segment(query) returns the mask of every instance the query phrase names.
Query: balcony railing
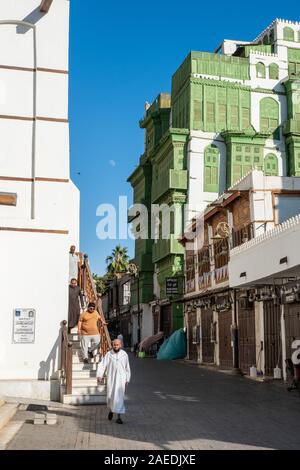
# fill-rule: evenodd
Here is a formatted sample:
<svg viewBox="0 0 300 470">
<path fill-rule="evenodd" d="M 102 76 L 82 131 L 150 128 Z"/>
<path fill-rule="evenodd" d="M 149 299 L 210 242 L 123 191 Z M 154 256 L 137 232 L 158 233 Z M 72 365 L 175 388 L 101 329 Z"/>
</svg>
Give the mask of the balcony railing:
<svg viewBox="0 0 300 470">
<path fill-rule="evenodd" d="M 230 248 L 232 249 L 245 243 L 254 238 L 254 228 L 253 223 L 251 223 L 237 230 L 232 229 L 231 235 L 231 239 Z"/>
<path fill-rule="evenodd" d="M 229 261 L 229 249 L 228 238 L 224 238 L 222 239 L 214 242 L 214 256 L 215 268 L 217 269 L 222 268 L 222 267 L 227 265 Z"/>
</svg>

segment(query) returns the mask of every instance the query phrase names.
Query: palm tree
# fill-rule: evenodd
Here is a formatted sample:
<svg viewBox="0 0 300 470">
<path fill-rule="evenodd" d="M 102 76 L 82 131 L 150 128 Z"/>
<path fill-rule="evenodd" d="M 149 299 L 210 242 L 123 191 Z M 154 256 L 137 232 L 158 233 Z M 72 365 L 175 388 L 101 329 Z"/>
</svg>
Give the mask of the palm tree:
<svg viewBox="0 0 300 470">
<path fill-rule="evenodd" d="M 117 275 L 123 272 L 127 271 L 129 261 L 129 257 L 127 253 L 128 249 L 125 247 L 120 246 L 122 245 L 118 245 L 112 250 L 112 254 L 106 258 L 107 268 L 107 272 L 111 275 Z"/>
</svg>

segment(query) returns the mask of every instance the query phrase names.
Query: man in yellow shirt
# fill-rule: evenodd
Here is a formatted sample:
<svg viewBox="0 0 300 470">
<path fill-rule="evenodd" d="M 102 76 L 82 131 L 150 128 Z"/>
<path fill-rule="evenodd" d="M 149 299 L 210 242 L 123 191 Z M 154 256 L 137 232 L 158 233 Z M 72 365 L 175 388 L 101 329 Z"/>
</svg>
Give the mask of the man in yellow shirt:
<svg viewBox="0 0 300 470">
<path fill-rule="evenodd" d="M 93 357 L 94 351 L 98 349 L 101 340 L 99 332 L 98 324 L 99 320 L 103 325 L 107 324 L 102 318 L 97 311 L 93 302 L 89 302 L 87 311 L 83 312 L 80 316 L 78 324 L 78 333 L 81 337 L 81 347 L 83 355 L 83 359 L 84 363 L 88 363 L 88 356 Z M 92 345 L 89 347 L 90 343 Z"/>
</svg>

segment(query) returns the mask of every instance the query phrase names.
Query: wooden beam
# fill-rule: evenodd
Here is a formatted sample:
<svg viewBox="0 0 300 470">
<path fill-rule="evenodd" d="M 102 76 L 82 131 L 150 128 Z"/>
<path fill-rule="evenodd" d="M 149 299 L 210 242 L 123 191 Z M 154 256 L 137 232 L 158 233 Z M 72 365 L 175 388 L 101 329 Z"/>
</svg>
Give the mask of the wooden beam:
<svg viewBox="0 0 300 470">
<path fill-rule="evenodd" d="M 0 205 L 15 206 L 16 206 L 17 200 L 17 194 L 13 193 L 6 193 L 0 192 Z"/>
<path fill-rule="evenodd" d="M 54 0 L 42 0 L 40 7 L 40 11 L 44 13 L 47 13 L 49 10 L 53 1 Z"/>
</svg>

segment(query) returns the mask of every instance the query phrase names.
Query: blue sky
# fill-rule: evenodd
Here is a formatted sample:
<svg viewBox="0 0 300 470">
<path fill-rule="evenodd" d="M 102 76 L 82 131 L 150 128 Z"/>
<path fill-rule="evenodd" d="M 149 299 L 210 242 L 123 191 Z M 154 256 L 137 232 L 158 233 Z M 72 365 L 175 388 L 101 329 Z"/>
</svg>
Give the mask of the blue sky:
<svg viewBox="0 0 300 470">
<path fill-rule="evenodd" d="M 265 2 L 253 0 L 248 4 L 240 1 L 223 2 L 216 0 L 212 3 L 192 0 L 181 1 L 175 0 L 155 0 L 144 2 L 134 0 L 106 2 L 97 0 L 72 0 L 70 26 L 70 107 L 71 169 L 72 179 L 81 191 L 81 250 L 88 253 L 93 271 L 102 274 L 105 270 L 105 259 L 119 240 L 99 240 L 96 235 L 96 226 L 99 220 L 96 214 L 96 207 L 102 203 L 109 203 L 117 206 L 119 195 L 127 195 L 131 203 L 132 197 L 131 186 L 125 181 L 137 165 L 139 156 L 143 153 L 143 132 L 137 123 L 143 114 L 145 100 L 150 102 L 162 91 L 169 92 L 171 88 L 171 77 L 190 50 L 212 51 L 225 38 L 229 39 L 252 40 L 277 17 L 300 21 L 300 16 L 296 1 L 282 2 Z M 128 246 L 130 255 L 134 253 L 133 241 L 120 240 L 123 245 Z"/>
</svg>

